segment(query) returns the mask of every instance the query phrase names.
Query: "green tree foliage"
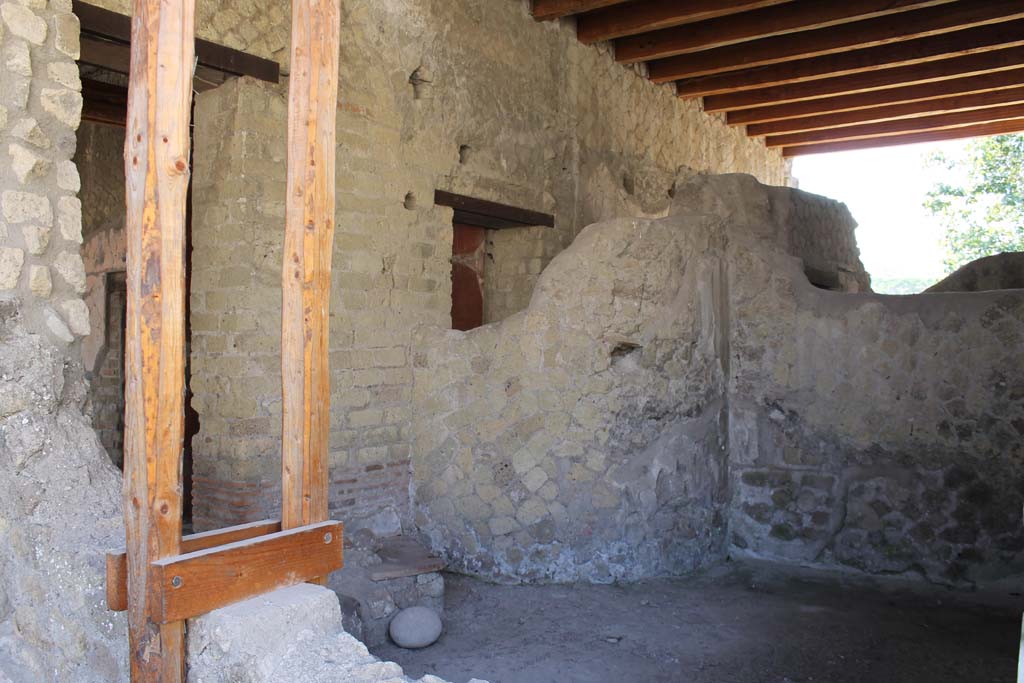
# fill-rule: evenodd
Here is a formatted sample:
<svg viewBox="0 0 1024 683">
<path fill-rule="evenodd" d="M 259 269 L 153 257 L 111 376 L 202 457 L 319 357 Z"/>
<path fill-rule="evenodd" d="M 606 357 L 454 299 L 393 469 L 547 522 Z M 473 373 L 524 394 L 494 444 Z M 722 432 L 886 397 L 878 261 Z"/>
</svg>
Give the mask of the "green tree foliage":
<svg viewBox="0 0 1024 683">
<path fill-rule="evenodd" d="M 924 206 L 939 218 L 945 230 L 946 266 L 951 271 L 977 258 L 1007 251 L 1024 251 L 1024 135 L 1002 135 L 975 140 L 968 145 L 966 160 L 962 162 L 936 153 L 929 162 L 953 173 L 961 163 L 966 163 L 966 177 L 959 182 L 939 183 L 928 194 Z"/>
</svg>

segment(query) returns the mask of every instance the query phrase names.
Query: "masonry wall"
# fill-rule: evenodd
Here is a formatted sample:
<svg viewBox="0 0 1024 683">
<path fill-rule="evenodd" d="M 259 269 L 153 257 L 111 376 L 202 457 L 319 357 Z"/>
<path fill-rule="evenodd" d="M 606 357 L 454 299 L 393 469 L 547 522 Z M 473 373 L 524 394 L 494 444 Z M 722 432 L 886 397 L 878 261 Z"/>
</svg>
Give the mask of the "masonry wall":
<svg viewBox="0 0 1024 683">
<path fill-rule="evenodd" d="M 87 279 L 79 252 L 82 236 L 79 174 L 73 162 L 81 105 L 78 71 L 78 24 L 69 2 L 33 0 L 25 3 L 0 0 L 0 199 L 0 549 L 0 679 L 19 681 L 108 681 L 128 678 L 125 617 L 107 610 L 104 603 L 104 550 L 124 542 L 120 514 L 120 477 L 99 442 L 86 413 L 86 383 L 80 352 L 80 339 L 89 332 L 89 312 L 82 298 Z"/>
<path fill-rule="evenodd" d="M 916 574 L 939 583 L 982 583 L 1024 573 L 1024 532 L 1020 513 L 1024 500 L 1024 380 L 1020 360 L 1024 331 L 1024 292 L 927 294 L 904 297 L 835 294 L 769 278 L 753 258 L 735 261 L 736 322 L 731 342 L 736 360 L 732 381 L 731 464 L 735 495 L 731 544 L 741 552 L 789 560 L 836 563 L 871 572 Z"/>
<path fill-rule="evenodd" d="M 1024 336 L 1024 293 L 1018 291 L 890 297 L 855 292 L 866 276 L 850 246 L 854 223 L 843 205 L 799 191 L 764 187 L 748 176 L 709 176 L 678 185 L 673 213 L 663 220 L 613 220 L 590 226 L 544 270 L 529 308 L 498 324 L 466 333 L 423 328 L 415 344 L 413 458 L 417 524 L 461 570 L 508 579 L 604 580 L 683 573 L 731 553 L 810 563 L 836 564 L 876 573 L 907 573 L 950 584 L 985 583 L 1024 574 L 1024 447 L 1024 373 L 1017 359 Z M 809 259 L 830 270 L 849 267 L 850 292 L 827 292 L 812 286 L 803 273 Z M 814 252 L 801 236 L 830 224 L 838 239 L 823 241 Z"/>
<path fill-rule="evenodd" d="M 578 45 L 570 25 L 534 23 L 525 2 L 343 2 L 340 104 L 338 110 L 338 204 L 332 299 L 332 507 L 351 522 L 390 531 L 412 522 L 408 505 L 412 330 L 421 324 L 450 327 L 451 210 L 431 203 L 436 188 L 555 214 L 555 229 L 533 228 L 490 234 L 495 263 L 487 280 L 487 320 L 497 320 L 525 307 L 540 271 L 588 221 L 620 215 L 663 215 L 676 177 L 693 171 L 744 170 L 772 183 L 785 183 L 789 166 L 779 155 L 614 62 L 608 53 Z M 199 96 L 196 117 L 193 282 L 193 389 L 202 427 L 195 441 L 196 506 L 212 501 L 196 518 L 199 527 L 249 519 L 276 508 L 280 398 L 278 380 L 279 276 L 283 213 L 286 86 L 239 79 Z M 206 36 L 262 54 L 260 46 L 205 26 Z M 251 19 L 260 35 L 279 35 L 270 28 L 271 14 L 256 12 Z"/>
<path fill-rule="evenodd" d="M 82 226 L 83 242 L 81 250 L 86 275 L 85 301 L 89 312 L 90 332 L 82 341 L 82 358 L 89 383 L 89 398 L 93 424 L 112 460 L 120 466 L 123 461 L 124 367 L 123 342 L 125 294 L 124 290 L 125 256 L 125 180 L 123 154 L 125 128 L 83 121 L 78 130 L 74 161 L 81 177 Z"/>
</svg>

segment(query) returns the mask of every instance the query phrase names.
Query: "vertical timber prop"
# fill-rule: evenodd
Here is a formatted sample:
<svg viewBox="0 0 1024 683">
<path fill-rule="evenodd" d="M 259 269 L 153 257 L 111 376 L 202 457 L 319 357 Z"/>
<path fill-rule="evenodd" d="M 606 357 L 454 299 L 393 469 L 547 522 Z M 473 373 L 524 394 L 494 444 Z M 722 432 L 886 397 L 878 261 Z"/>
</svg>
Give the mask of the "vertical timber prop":
<svg viewBox="0 0 1024 683">
<path fill-rule="evenodd" d="M 132 681 L 184 681 L 184 622 L 157 623 L 152 617 L 161 589 L 153 562 L 179 553 L 182 536 L 181 477 L 184 418 L 185 209 L 189 177 L 189 134 L 194 46 L 194 0 L 135 0 L 133 8 L 130 74 L 125 148 L 127 269 L 124 508 L 126 532 L 130 664 Z"/>
<path fill-rule="evenodd" d="M 328 365 L 330 277 L 334 227 L 335 137 L 339 40 L 340 0 L 297 0 L 293 2 L 288 130 L 288 159 L 286 217 L 282 279 L 282 529 L 288 529 L 323 521 L 328 518 L 328 463 L 330 388 Z"/>
<path fill-rule="evenodd" d="M 190 167 L 189 131 L 194 59 L 194 0 L 134 0 L 125 152 L 127 231 L 126 408 L 124 498 L 126 549 L 107 555 L 107 597 L 110 610 L 128 610 L 131 677 L 133 681 L 184 682 L 184 620 L 229 604 L 302 581 L 325 582 L 328 574 L 342 566 L 343 523 L 328 520 L 327 489 L 329 417 L 328 320 L 334 216 L 335 140 L 340 0 L 293 0 L 292 71 L 289 99 L 289 141 L 282 328 L 283 438 L 283 518 L 182 537 L 182 457 L 184 440 L 185 220 Z"/>
</svg>

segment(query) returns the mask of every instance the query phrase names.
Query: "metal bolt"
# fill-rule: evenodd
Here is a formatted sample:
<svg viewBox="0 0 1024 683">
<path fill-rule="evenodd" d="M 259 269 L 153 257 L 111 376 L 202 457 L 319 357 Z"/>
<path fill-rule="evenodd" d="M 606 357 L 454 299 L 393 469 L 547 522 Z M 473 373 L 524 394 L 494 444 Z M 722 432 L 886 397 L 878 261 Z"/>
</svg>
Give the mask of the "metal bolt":
<svg viewBox="0 0 1024 683">
<path fill-rule="evenodd" d="M 174 576 L 171 581 L 172 587 L 176 588 L 180 588 L 183 582 L 180 576 Z"/>
<path fill-rule="evenodd" d="M 332 533 L 328 532 L 324 534 L 324 542 L 325 544 L 329 544 L 332 542 L 333 538 Z"/>
</svg>

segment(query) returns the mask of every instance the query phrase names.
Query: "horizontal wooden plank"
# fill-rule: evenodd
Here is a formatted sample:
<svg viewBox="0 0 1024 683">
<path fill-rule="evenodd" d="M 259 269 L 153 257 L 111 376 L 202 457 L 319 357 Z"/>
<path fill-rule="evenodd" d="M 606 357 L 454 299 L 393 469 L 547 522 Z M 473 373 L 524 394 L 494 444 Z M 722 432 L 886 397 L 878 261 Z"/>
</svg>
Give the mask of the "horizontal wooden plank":
<svg viewBox="0 0 1024 683">
<path fill-rule="evenodd" d="M 869 123 L 770 136 L 766 137 L 765 144 L 769 147 L 785 147 L 835 141 L 861 139 L 958 127 L 973 124 L 985 123 L 1018 118 L 1024 118 L 1024 104 L 1016 103 L 955 112 Z"/>
<path fill-rule="evenodd" d="M 847 0 L 798 0 L 789 3 L 676 27 L 668 28 L 625 37 L 615 41 L 616 61 L 628 63 L 659 59 L 725 45 L 785 34 L 795 42 L 802 40 L 799 31 L 821 28 L 856 20 L 878 17 L 906 10 L 948 3 L 953 0 L 860 0 L 854 3 Z M 898 23 L 902 17 L 890 17 L 890 23 Z"/>
<path fill-rule="evenodd" d="M 281 531 L 280 520 L 262 520 L 251 523 L 183 536 L 181 544 L 182 553 L 190 553 L 234 542 L 258 537 Z M 123 549 L 106 554 L 106 584 L 108 608 L 114 611 L 122 611 L 127 609 L 127 563 L 125 551 Z"/>
<path fill-rule="evenodd" d="M 942 34 L 975 26 L 1024 18 L 1024 4 L 1019 0 L 973 0 L 908 11 L 894 16 L 888 16 L 765 38 L 665 58 L 666 63 L 658 68 L 670 68 L 681 77 L 693 77 L 870 47 L 910 39 Z"/>
<path fill-rule="evenodd" d="M 107 70 L 127 75 L 129 71 L 130 61 L 130 46 L 124 43 L 116 42 L 90 34 L 83 34 L 80 38 L 80 54 L 79 63 L 100 67 Z M 230 74 L 207 66 L 197 65 L 194 72 L 193 81 L 193 87 L 198 92 L 203 92 L 223 83 Z"/>
<path fill-rule="evenodd" d="M 889 66 L 906 65 L 1014 46 L 1024 45 L 1024 20 L 1015 20 L 934 36 L 835 54 L 676 81 L 677 94 L 682 97 L 704 96 L 816 79 L 878 69 Z M 667 82 L 678 78 L 677 72 L 660 67 L 664 63 L 655 61 L 649 65 L 649 77 L 656 82 Z"/>
<path fill-rule="evenodd" d="M 481 227 L 514 227 L 537 226 L 554 227 L 554 219 L 553 215 L 457 194 L 441 190 L 435 190 L 434 199 L 434 204 L 453 208 L 467 220 L 458 221 L 471 225 L 477 225 Z M 478 219 L 488 218 L 497 224 L 492 226 L 470 221 L 474 216 Z"/>
<path fill-rule="evenodd" d="M 158 560 L 151 564 L 159 577 L 160 599 L 155 601 L 155 613 L 149 616 L 156 624 L 184 620 L 277 589 L 327 575 L 343 566 L 343 523 L 338 521 L 325 521 Z"/>
<path fill-rule="evenodd" d="M 265 81 L 278 83 L 280 70 L 279 63 L 208 41 L 196 38 L 195 43 L 195 54 L 199 65 L 234 75 L 249 76 Z M 83 37 L 91 36 L 126 45 L 130 44 L 131 36 L 131 19 L 127 16 L 77 0 L 72 0 L 72 10 L 79 19 Z"/>
<path fill-rule="evenodd" d="M 615 5 L 580 15 L 577 21 L 577 37 L 582 43 L 591 44 L 595 42 L 724 16 L 761 8 L 780 5 L 791 0 L 694 0 L 684 3 L 674 0 L 649 0 Z"/>
<path fill-rule="evenodd" d="M 549 20 L 624 3 L 627 0 L 534 0 L 532 10 L 533 17 L 538 20 Z"/>
<path fill-rule="evenodd" d="M 781 120 L 749 125 L 746 133 L 751 136 L 774 135 L 826 129 L 849 125 L 903 119 L 918 116 L 974 109 L 1012 103 L 1024 103 L 1024 86 L 1013 88 L 902 103 L 893 105 Z"/>
<path fill-rule="evenodd" d="M 890 88 L 835 97 L 806 100 L 782 104 L 730 111 L 727 115 L 727 122 L 731 125 L 749 124 L 813 116 L 834 112 L 855 111 L 878 106 L 914 102 L 957 95 L 985 92 L 996 92 L 1000 89 L 1015 87 L 1024 83 L 1024 68 L 1017 68 L 894 88 Z"/>
<path fill-rule="evenodd" d="M 829 153 L 930 142 L 1024 132 L 1024 118 L 1019 118 L 956 128 L 856 140 L 850 140 L 809 145 L 782 148 L 783 157 L 791 157 L 814 154 Z"/>
<path fill-rule="evenodd" d="M 704 98 L 704 110 L 709 111 L 726 111 L 787 102 L 849 94 L 932 81 L 939 81 L 954 77 L 1013 68 L 1024 65 L 1024 47 L 1019 46 L 953 58 L 816 80 L 711 96 Z"/>
</svg>

